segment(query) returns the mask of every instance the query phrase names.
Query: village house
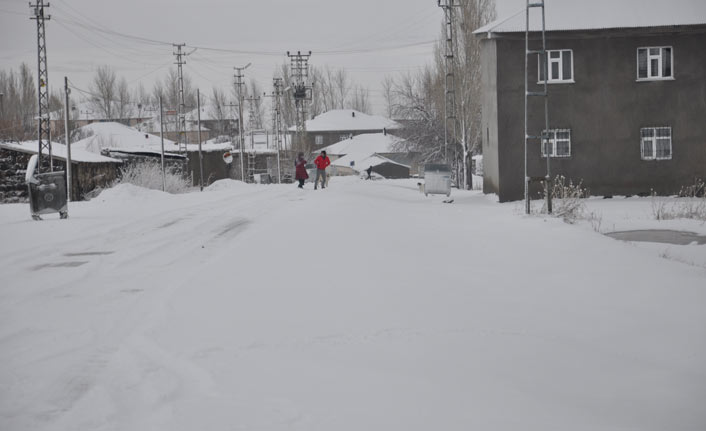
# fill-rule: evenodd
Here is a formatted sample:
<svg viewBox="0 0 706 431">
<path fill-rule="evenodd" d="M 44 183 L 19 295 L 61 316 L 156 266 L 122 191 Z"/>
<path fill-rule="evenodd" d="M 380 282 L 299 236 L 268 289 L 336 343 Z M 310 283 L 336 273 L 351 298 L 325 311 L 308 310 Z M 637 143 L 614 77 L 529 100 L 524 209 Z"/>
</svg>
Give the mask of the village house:
<svg viewBox="0 0 706 431">
<path fill-rule="evenodd" d="M 650 10 L 643 13 L 612 15 L 596 9 L 576 12 L 581 18 L 580 25 L 553 16 L 547 7 L 548 92 L 549 114 L 548 146 L 537 141 L 528 147 L 528 177 L 544 176 L 546 169 L 546 156 L 551 157 L 552 174 L 583 182 L 593 195 L 677 194 L 681 188 L 706 177 L 706 20 L 675 11 L 655 12 L 650 4 Z M 501 202 L 522 199 L 524 192 L 524 159 L 525 17 L 523 13 L 509 19 L 502 19 L 479 29 L 474 33 L 482 40 L 482 116 L 484 192 L 497 194 Z M 529 102 L 529 130 L 544 130 L 544 111 L 542 97 L 534 97 Z M 544 78 L 537 55 L 529 56 L 528 79 L 530 91 L 541 91 Z M 540 32 L 530 32 L 531 47 L 541 46 Z M 540 192 L 538 186 L 530 192 L 534 197 Z M 533 19 L 532 29 L 541 28 Z"/>
<path fill-rule="evenodd" d="M 349 109 L 327 111 L 317 116 L 313 119 L 306 121 L 306 133 L 304 137 L 306 147 L 317 150 L 357 135 L 371 133 L 382 133 L 386 131 L 394 131 L 402 128 L 399 123 L 381 116 L 371 115 Z M 288 128 L 292 136 L 296 131 L 296 126 Z"/>
</svg>

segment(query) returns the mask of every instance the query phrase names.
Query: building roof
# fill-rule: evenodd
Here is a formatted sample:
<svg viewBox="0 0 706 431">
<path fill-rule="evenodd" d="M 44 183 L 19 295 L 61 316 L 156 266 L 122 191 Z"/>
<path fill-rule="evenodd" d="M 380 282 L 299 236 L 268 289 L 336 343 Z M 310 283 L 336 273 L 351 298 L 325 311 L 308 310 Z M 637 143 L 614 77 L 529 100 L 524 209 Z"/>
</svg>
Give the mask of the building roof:
<svg viewBox="0 0 706 431">
<path fill-rule="evenodd" d="M 667 27 L 706 24 L 706 2 L 699 0 L 679 0 L 646 2 L 642 0 L 565 0 L 546 3 L 546 31 L 563 31 L 640 28 L 650 27 Z M 516 13 L 497 20 L 477 29 L 474 33 L 478 35 L 497 33 L 507 33 L 524 32 L 526 25 L 525 7 Z M 541 30 L 541 9 L 537 8 L 530 11 L 530 30 Z"/>
<path fill-rule="evenodd" d="M 382 153 L 389 152 L 394 152 L 394 145 L 402 141 L 402 139 L 391 134 L 377 133 L 369 133 L 357 135 L 349 139 L 344 140 L 323 148 L 328 154 L 341 156 L 356 153 L 365 154 L 369 155 L 378 152 Z"/>
<path fill-rule="evenodd" d="M 393 153 L 398 152 L 395 148 L 395 144 L 401 142 L 401 138 L 388 134 L 377 133 L 373 134 L 363 134 L 355 136 L 351 139 L 347 139 L 327 147 L 323 149 L 329 154 L 343 156 L 331 163 L 336 166 L 349 167 L 358 170 L 367 168 L 370 164 L 362 166 L 363 161 L 378 153 Z M 353 161 L 353 166 L 350 165 Z"/>
<path fill-rule="evenodd" d="M 311 120 L 306 120 L 306 128 L 307 132 L 332 132 L 339 131 L 343 132 L 352 131 L 368 131 L 388 129 L 400 129 L 401 125 L 393 120 L 380 116 L 366 114 L 361 112 L 349 109 L 343 110 L 332 110 L 322 114 Z M 296 127 L 292 126 L 288 130 L 296 132 Z"/>
<path fill-rule="evenodd" d="M 123 152 L 150 153 L 161 153 L 161 141 L 158 136 L 152 135 L 115 122 L 100 122 L 89 124 L 78 129 L 81 131 L 92 133 L 89 137 L 73 143 L 72 148 L 80 148 L 91 153 L 100 154 L 104 150 L 117 150 Z M 178 144 L 165 138 L 164 143 L 166 152 L 174 152 L 178 151 Z"/>
<path fill-rule="evenodd" d="M 379 154 L 375 154 L 361 161 L 361 166 L 371 166 L 375 167 L 384 164 L 388 163 L 401 166 L 403 167 L 410 168 L 410 165 L 391 159 L 393 158 L 387 157 Z"/>
<path fill-rule="evenodd" d="M 72 163 L 123 163 L 119 160 L 93 153 L 79 147 L 75 147 L 72 143 L 71 153 Z M 38 141 L 26 141 L 24 142 L 8 142 L 0 143 L 0 148 L 8 150 L 17 151 L 29 154 L 37 154 L 38 150 Z M 52 144 L 52 154 L 54 158 L 65 162 L 67 156 L 66 145 L 54 142 Z"/>
</svg>

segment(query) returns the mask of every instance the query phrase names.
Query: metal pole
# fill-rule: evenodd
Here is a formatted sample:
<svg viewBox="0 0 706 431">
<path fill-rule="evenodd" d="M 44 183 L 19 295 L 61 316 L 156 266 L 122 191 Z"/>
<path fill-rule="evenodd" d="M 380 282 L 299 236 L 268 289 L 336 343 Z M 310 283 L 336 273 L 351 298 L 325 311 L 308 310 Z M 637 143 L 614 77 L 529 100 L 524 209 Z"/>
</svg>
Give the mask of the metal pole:
<svg viewBox="0 0 706 431">
<path fill-rule="evenodd" d="M 68 86 L 68 78 L 65 76 L 65 113 L 64 117 L 66 150 L 67 154 L 66 159 L 66 170 L 67 192 L 67 202 L 71 202 L 72 190 L 72 168 L 71 147 L 69 123 L 69 98 L 70 90 Z"/>
<path fill-rule="evenodd" d="M 524 188 L 525 210 L 526 214 L 530 214 L 529 186 L 528 167 L 528 150 L 527 146 L 528 134 L 528 66 L 529 36 L 529 13 L 530 9 L 529 4 L 530 0 L 526 0 L 526 20 L 525 43 L 525 86 L 524 109 Z M 545 75 L 545 81 L 547 78 Z"/>
<path fill-rule="evenodd" d="M 544 1 L 542 1 L 542 27 L 543 59 L 544 77 L 545 75 L 544 86 L 544 90 L 545 132 L 548 138 L 549 129 L 548 108 L 548 57 L 546 49 L 546 41 L 545 12 Z M 547 138 L 547 146 L 546 150 L 547 154 L 547 159 L 546 163 L 547 167 L 545 180 L 547 213 L 552 215 L 552 186 L 550 162 L 551 158 L 549 151 L 549 142 Z"/>
<path fill-rule="evenodd" d="M 200 191 L 203 191 L 204 184 L 203 165 L 202 144 L 201 129 L 200 106 L 200 91 L 201 90 L 197 89 L 197 108 L 198 130 L 198 142 L 199 140 L 198 147 L 199 158 L 200 178 Z"/>
<path fill-rule="evenodd" d="M 164 134 L 163 119 L 163 109 L 162 96 L 159 97 L 160 117 L 159 115 L 160 121 L 160 129 L 161 151 L 161 161 L 162 179 L 163 191 L 166 191 L 166 179 L 165 164 L 164 143 L 164 139 L 163 132 Z"/>
</svg>

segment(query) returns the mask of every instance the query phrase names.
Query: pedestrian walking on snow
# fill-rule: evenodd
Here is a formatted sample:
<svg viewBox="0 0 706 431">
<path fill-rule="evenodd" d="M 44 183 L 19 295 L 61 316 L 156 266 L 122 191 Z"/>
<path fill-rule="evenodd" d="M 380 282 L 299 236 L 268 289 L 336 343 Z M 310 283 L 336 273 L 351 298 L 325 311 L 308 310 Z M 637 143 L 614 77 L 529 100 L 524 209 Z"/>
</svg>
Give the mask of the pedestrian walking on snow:
<svg viewBox="0 0 706 431">
<path fill-rule="evenodd" d="M 373 168 L 371 165 L 366 171 L 367 173 L 367 180 L 371 180 L 371 176 Z"/>
<path fill-rule="evenodd" d="M 321 179 L 321 185 L 322 189 L 325 188 L 326 182 L 326 168 L 331 164 L 330 160 L 327 156 L 325 151 L 321 151 L 321 154 L 315 159 L 315 163 L 317 170 L 315 181 L 315 189 L 317 189 L 319 179 Z"/>
<path fill-rule="evenodd" d="M 295 161 L 295 179 L 299 181 L 298 188 L 303 188 L 305 180 L 309 178 L 306 168 L 306 160 L 304 156 L 303 152 L 299 152 L 297 157 Z"/>
</svg>

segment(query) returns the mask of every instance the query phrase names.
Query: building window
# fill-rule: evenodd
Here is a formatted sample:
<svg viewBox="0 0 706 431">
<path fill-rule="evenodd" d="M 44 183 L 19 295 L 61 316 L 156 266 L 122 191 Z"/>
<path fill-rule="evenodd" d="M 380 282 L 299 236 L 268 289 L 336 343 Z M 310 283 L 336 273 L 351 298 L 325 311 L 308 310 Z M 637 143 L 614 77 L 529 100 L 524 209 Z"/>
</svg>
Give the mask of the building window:
<svg viewBox="0 0 706 431">
<path fill-rule="evenodd" d="M 673 51 L 672 47 L 650 47 L 646 48 L 638 48 L 637 53 L 637 66 L 638 80 L 646 80 L 669 79 L 673 79 Z"/>
<path fill-rule="evenodd" d="M 349 134 L 342 134 L 339 136 L 339 140 L 341 141 L 349 139 L 352 136 Z"/>
<path fill-rule="evenodd" d="M 549 77 L 548 83 L 573 83 L 573 54 L 572 50 L 547 50 Z M 540 77 L 539 82 L 543 84 L 545 77 L 543 66 L 542 56 L 538 56 L 538 76 Z"/>
<path fill-rule="evenodd" d="M 542 143 L 542 157 L 547 157 L 547 147 L 549 148 L 550 156 L 553 157 L 571 157 L 571 134 L 570 129 L 554 129 L 544 133 L 546 137 Z"/>
<path fill-rule="evenodd" d="M 319 147 L 323 146 L 323 136 L 321 135 L 316 135 L 315 138 L 315 144 L 318 148 Z"/>
<path fill-rule="evenodd" d="M 672 132 L 671 127 L 648 127 L 641 129 L 641 158 L 644 160 L 672 160 Z"/>
</svg>

